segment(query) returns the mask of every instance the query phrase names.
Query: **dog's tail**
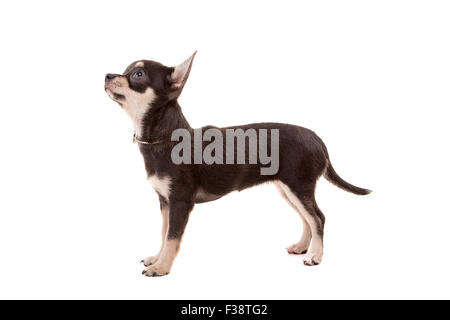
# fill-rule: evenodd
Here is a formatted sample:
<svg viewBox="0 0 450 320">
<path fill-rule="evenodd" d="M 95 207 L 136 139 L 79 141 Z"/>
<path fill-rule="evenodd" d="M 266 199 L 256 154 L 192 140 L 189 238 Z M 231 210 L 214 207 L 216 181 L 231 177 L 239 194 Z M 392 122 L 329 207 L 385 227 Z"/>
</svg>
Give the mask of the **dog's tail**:
<svg viewBox="0 0 450 320">
<path fill-rule="evenodd" d="M 323 176 L 331 183 L 344 190 L 357 195 L 366 195 L 371 194 L 372 190 L 361 188 L 353 185 L 347 182 L 340 177 L 336 172 L 332 166 L 328 152 L 328 151 L 323 141 L 316 135 L 321 145 L 324 155 L 326 159 L 327 163 L 326 169 L 324 171 Z"/>
<path fill-rule="evenodd" d="M 357 195 L 366 195 L 371 193 L 372 191 L 371 190 L 358 187 L 351 184 L 342 179 L 336 172 L 332 166 L 330 161 L 328 158 L 328 164 L 326 169 L 324 173 L 324 177 L 330 182 L 340 188 L 347 191 Z"/>
</svg>

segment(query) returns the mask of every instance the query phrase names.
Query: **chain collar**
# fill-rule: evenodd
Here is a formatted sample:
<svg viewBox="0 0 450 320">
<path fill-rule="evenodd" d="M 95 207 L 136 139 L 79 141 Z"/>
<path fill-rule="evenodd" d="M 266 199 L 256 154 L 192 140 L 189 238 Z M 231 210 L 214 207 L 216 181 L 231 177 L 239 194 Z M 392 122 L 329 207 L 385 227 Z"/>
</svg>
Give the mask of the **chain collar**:
<svg viewBox="0 0 450 320">
<path fill-rule="evenodd" d="M 140 140 L 136 137 L 136 133 L 134 133 L 133 136 L 133 143 L 141 144 L 146 145 L 154 145 L 159 144 L 165 142 L 167 141 L 165 140 L 160 140 L 153 142 L 151 142 Z"/>
</svg>

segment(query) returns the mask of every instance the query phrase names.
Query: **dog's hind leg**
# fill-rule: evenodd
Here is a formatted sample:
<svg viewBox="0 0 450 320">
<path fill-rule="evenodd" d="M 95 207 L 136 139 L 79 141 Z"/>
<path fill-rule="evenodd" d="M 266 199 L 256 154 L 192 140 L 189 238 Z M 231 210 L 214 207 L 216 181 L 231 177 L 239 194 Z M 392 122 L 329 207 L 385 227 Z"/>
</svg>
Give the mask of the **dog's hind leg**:
<svg viewBox="0 0 450 320">
<path fill-rule="evenodd" d="M 285 191 L 283 190 L 282 183 L 276 180 L 274 183 L 278 190 L 280 194 L 293 209 L 297 212 L 301 219 L 302 223 L 302 235 L 300 241 L 286 248 L 289 254 L 305 254 L 310 246 L 311 238 L 311 230 L 306 220 L 303 215 L 293 202 L 290 201 Z"/>
<path fill-rule="evenodd" d="M 314 198 L 315 182 L 306 183 L 299 183 L 293 186 L 289 186 L 283 183 L 280 183 L 281 188 L 285 193 L 290 202 L 292 202 L 307 222 L 311 231 L 311 243 L 307 252 L 304 256 L 303 259 L 304 264 L 310 266 L 320 264 L 323 254 L 323 234 L 325 221 L 325 217 L 318 207 Z"/>
<path fill-rule="evenodd" d="M 145 267 L 147 267 L 157 262 L 165 245 L 166 238 L 168 229 L 168 213 L 169 209 L 167 201 L 162 197 L 160 196 L 159 195 L 161 213 L 162 217 L 162 242 L 161 247 L 157 255 L 148 257 L 142 260 L 141 263 L 143 263 Z"/>
</svg>

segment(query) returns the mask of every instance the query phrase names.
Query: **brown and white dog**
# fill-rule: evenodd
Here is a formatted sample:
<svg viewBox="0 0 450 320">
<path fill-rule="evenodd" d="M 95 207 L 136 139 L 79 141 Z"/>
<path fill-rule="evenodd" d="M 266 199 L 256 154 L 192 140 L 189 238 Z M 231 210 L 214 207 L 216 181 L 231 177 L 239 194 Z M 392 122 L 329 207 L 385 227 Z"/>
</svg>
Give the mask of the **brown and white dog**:
<svg viewBox="0 0 450 320">
<path fill-rule="evenodd" d="M 303 259 L 304 264 L 310 266 L 320 264 L 323 253 L 323 237 L 325 218 L 315 200 L 315 188 L 317 179 L 322 175 L 340 188 L 358 195 L 367 195 L 370 191 L 350 184 L 339 177 L 331 165 L 327 150 L 323 142 L 314 132 L 298 126 L 276 123 L 259 123 L 227 128 L 218 128 L 209 126 L 194 130 L 185 118 L 177 101 L 190 72 L 195 53 L 189 59 L 175 67 L 168 67 L 153 61 L 144 60 L 131 63 L 123 74 L 107 74 L 105 80 L 105 89 L 110 98 L 119 104 L 132 119 L 135 130 L 135 139 L 143 156 L 148 178 L 159 196 L 161 210 L 163 218 L 162 236 L 163 240 L 159 253 L 141 261 L 147 268 L 142 272 L 147 276 L 162 276 L 169 273 L 180 246 L 180 242 L 191 211 L 196 203 L 216 200 L 230 192 L 247 188 L 265 182 L 274 182 L 284 198 L 300 216 L 303 224 L 303 233 L 299 242 L 286 249 L 292 254 L 304 254 Z M 259 143 L 259 147 L 267 147 L 267 152 L 276 153 L 278 163 L 275 171 L 268 174 L 262 174 L 262 170 L 268 162 L 241 161 L 235 164 L 226 163 L 219 161 L 199 162 L 195 160 L 175 164 L 172 153 L 178 142 L 173 139 L 173 133 L 178 130 L 183 130 L 191 136 L 188 146 L 192 146 L 193 155 L 182 155 L 189 160 L 195 158 L 194 145 L 198 147 L 198 141 L 194 141 L 195 136 L 201 136 L 210 130 L 225 137 L 232 130 L 244 133 L 244 142 L 242 150 L 232 142 L 232 151 L 223 147 L 229 147 L 228 142 L 221 141 L 214 154 L 226 157 L 242 155 L 247 159 L 251 158 L 255 151 L 251 147 L 251 141 L 263 138 L 275 143 Z M 200 141 L 201 152 L 205 150 L 208 141 Z"/>
</svg>

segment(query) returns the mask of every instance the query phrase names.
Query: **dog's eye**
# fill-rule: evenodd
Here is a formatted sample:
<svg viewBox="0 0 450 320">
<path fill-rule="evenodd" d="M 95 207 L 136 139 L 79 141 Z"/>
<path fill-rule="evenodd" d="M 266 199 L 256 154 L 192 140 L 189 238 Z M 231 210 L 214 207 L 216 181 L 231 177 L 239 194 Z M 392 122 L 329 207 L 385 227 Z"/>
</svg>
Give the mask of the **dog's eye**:
<svg viewBox="0 0 450 320">
<path fill-rule="evenodd" d="M 143 77 L 143 73 L 142 71 L 138 71 L 136 72 L 131 76 L 135 79 L 139 79 Z"/>
</svg>

